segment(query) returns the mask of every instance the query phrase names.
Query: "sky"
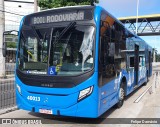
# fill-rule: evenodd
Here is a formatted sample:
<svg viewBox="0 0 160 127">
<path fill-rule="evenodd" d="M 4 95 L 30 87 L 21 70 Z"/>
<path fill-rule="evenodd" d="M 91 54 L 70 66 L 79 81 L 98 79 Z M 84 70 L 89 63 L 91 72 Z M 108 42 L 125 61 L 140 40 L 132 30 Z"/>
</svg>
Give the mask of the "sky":
<svg viewBox="0 0 160 127">
<path fill-rule="evenodd" d="M 108 11 L 116 17 L 134 16 L 136 16 L 137 4 L 137 0 L 99 0 L 99 5 L 106 9 Z M 160 0 L 139 0 L 139 15 L 158 14 L 160 14 Z"/>
<path fill-rule="evenodd" d="M 138 0 L 99 0 L 99 5 L 106 9 L 109 12 L 115 17 L 118 18 L 122 17 L 135 16 L 137 15 L 137 2 Z M 138 15 L 143 15 L 156 14 L 160 14 L 160 0 L 139 0 L 139 3 Z M 143 39 L 150 45 L 158 50 L 158 53 L 160 53 L 160 36 L 145 36 L 141 37 Z"/>
</svg>

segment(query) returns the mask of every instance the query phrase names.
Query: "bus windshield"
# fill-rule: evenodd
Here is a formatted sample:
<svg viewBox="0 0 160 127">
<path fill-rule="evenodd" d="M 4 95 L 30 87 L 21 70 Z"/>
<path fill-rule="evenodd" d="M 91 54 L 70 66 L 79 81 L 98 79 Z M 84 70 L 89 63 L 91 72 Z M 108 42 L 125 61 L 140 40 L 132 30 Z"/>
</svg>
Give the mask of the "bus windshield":
<svg viewBox="0 0 160 127">
<path fill-rule="evenodd" d="M 94 56 L 93 58 L 94 50 L 93 51 L 94 43 L 94 27 L 92 26 L 72 25 L 72 27 L 43 27 L 45 28 L 39 27 L 23 27 L 21 31 L 18 60 L 18 68 L 22 71 L 27 74 L 60 75 L 74 75 L 82 73 L 88 71 L 93 68 L 94 62 Z M 50 74 L 49 72 L 50 68 L 54 73 Z"/>
</svg>

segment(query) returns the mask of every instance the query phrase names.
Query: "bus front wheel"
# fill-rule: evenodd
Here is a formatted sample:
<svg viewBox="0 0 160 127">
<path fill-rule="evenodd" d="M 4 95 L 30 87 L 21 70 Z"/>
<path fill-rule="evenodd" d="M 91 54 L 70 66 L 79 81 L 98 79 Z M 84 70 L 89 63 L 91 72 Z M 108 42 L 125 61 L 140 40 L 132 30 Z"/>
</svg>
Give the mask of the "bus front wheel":
<svg viewBox="0 0 160 127">
<path fill-rule="evenodd" d="M 117 108 L 121 108 L 124 102 L 125 92 L 125 88 L 124 90 L 125 86 L 124 88 L 125 84 L 126 83 L 122 82 L 120 87 L 118 96 L 119 100 L 117 104 L 116 105 Z"/>
</svg>

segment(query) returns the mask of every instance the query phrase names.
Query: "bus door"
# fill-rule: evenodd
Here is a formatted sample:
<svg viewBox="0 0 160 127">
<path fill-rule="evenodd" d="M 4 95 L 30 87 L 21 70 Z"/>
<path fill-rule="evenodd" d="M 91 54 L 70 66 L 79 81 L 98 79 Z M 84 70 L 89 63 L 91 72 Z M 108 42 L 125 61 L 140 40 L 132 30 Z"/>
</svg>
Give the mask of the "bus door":
<svg viewBox="0 0 160 127">
<path fill-rule="evenodd" d="M 135 86 L 138 85 L 138 78 L 139 80 L 138 76 L 139 78 L 138 72 L 139 74 L 139 46 L 137 45 L 135 45 L 135 58 L 134 62 L 135 62 L 134 66 L 135 70 Z"/>
</svg>

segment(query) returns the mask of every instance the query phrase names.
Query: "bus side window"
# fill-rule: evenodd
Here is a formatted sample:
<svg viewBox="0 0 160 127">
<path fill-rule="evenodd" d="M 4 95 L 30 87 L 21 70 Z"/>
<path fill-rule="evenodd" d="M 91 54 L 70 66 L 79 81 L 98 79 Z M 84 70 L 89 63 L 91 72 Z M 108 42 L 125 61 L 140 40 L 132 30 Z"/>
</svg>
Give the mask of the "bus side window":
<svg viewBox="0 0 160 127">
<path fill-rule="evenodd" d="M 134 67 L 135 65 L 134 66 L 135 61 L 134 63 L 134 57 L 130 57 L 130 67 Z"/>
<path fill-rule="evenodd" d="M 139 65 L 140 67 L 145 66 L 145 58 L 143 56 L 139 56 Z"/>
<path fill-rule="evenodd" d="M 139 56 L 139 67 L 143 66 L 142 65 L 143 60 L 142 62 L 143 58 L 142 56 Z"/>
<path fill-rule="evenodd" d="M 106 21 L 102 24 L 105 25 L 100 28 L 102 28 L 101 31 L 101 57 L 100 55 L 101 61 L 102 71 L 102 75 L 105 80 L 106 77 L 109 81 L 110 80 L 115 77 L 115 64 L 114 60 L 115 48 L 115 44 L 113 40 L 112 39 L 113 33 L 111 37 L 111 35 L 112 31 L 111 33 L 111 29 L 108 23 Z"/>
</svg>

